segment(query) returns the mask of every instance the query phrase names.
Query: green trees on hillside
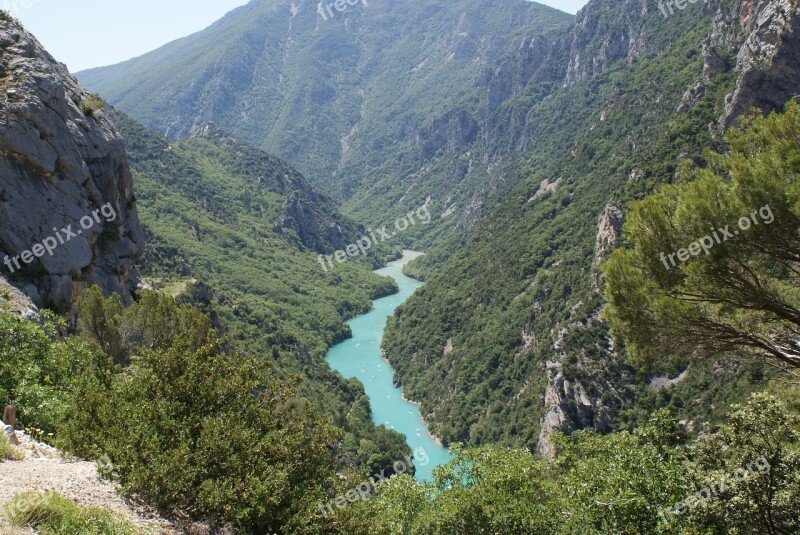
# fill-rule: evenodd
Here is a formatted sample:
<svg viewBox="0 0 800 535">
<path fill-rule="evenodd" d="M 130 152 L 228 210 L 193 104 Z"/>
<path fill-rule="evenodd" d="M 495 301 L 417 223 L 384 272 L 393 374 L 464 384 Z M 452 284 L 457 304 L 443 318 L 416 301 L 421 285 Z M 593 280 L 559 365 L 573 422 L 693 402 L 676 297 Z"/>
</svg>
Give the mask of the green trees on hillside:
<svg viewBox="0 0 800 535">
<path fill-rule="evenodd" d="M 554 461 L 538 459 L 527 451 L 489 447 L 457 451 L 456 460 L 438 470 L 433 484 L 419 485 L 403 475 L 378 488 L 378 496 L 366 502 L 357 503 L 337 516 L 338 533 L 382 535 L 570 534 L 723 533 L 796 533 L 800 519 L 797 514 L 800 496 L 797 414 L 787 415 L 788 407 L 769 395 L 754 395 L 746 406 L 735 407 L 726 427 L 696 442 L 689 442 L 679 426 L 665 410 L 654 413 L 646 424 L 633 433 L 620 433 L 603 436 L 587 432 L 558 437 L 558 458 Z"/>
<path fill-rule="evenodd" d="M 73 386 L 76 379 L 84 370 L 106 368 L 112 365 L 104 354 L 92 350 L 85 342 L 74 339 L 58 341 L 59 332 L 64 328 L 63 321 L 45 312 L 40 315 L 40 325 L 4 312 L 0 307 L 0 407 L 10 404 L 18 408 L 17 419 L 30 433 L 38 438 L 52 437 L 68 411 L 65 395 Z"/>
<path fill-rule="evenodd" d="M 86 292 L 79 304 L 79 335 L 59 342 L 57 332 L 63 326 L 44 315 L 41 326 L 0 311 L 0 401 L 18 405 L 21 426 L 77 455 L 88 458 L 108 457 L 109 474 L 127 495 L 136 496 L 163 513 L 237 527 L 245 533 L 309 533 L 319 521 L 318 507 L 336 483 L 335 471 L 339 465 L 333 452 L 343 433 L 297 396 L 298 377 L 281 382 L 272 378 L 267 360 L 220 350 L 221 341 L 206 316 L 189 306 L 178 306 L 172 298 L 148 292 L 126 310 L 121 307 L 117 295 L 105 300 L 97 287 Z"/>
<path fill-rule="evenodd" d="M 800 105 L 790 101 L 784 113 L 746 119 L 740 129 L 731 130 L 726 137 L 731 149 L 725 154 L 708 153 L 708 165 L 702 168 L 686 163 L 680 183 L 660 188 L 659 192 L 631 205 L 623 233 L 630 247 L 615 251 L 606 268 L 608 305 L 605 312 L 614 334 L 625 340 L 629 351 L 645 360 L 724 354 L 752 355 L 788 369 L 800 368 L 800 287 Z"/>
</svg>

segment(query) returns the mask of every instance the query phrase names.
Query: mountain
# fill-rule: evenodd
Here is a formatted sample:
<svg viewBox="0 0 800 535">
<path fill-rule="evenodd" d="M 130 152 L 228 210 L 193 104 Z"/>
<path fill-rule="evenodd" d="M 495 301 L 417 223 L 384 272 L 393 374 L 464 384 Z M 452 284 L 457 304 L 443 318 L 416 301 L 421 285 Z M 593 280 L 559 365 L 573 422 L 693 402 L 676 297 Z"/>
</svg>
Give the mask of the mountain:
<svg viewBox="0 0 800 535">
<path fill-rule="evenodd" d="M 0 255 L 5 261 L 0 274 L 24 290 L 36 305 L 67 313 L 83 289 L 98 284 L 107 292 L 116 292 L 129 304 L 138 280 L 134 265 L 143 252 L 144 244 L 124 143 L 105 111 L 97 108 L 98 99 L 81 88 L 65 67 L 54 60 L 34 37 L 7 20 L 0 19 L 0 177 Z"/>
<path fill-rule="evenodd" d="M 514 80 L 483 81 L 502 59 L 522 46 L 531 50 L 559 47 L 554 36 L 571 25 L 574 17 L 526 0 L 504 2 L 447 0 L 433 3 L 378 0 L 357 4 L 325 20 L 313 1 L 254 0 L 205 30 L 143 56 L 118 65 L 77 73 L 81 82 L 148 127 L 173 139 L 187 136 L 207 120 L 294 165 L 315 184 L 345 204 L 345 211 L 366 223 L 382 225 L 428 201 L 445 228 L 461 219 L 485 177 L 485 164 L 467 152 L 480 137 L 480 124 L 504 93 L 518 89 Z M 542 57 L 512 74 L 520 76 L 549 69 Z M 403 236 L 408 244 L 421 236 L 421 228 Z M 440 225 L 430 225 L 433 234 Z"/>
<path fill-rule="evenodd" d="M 765 376 L 757 366 L 717 369 L 710 364 L 689 369 L 665 367 L 640 370 L 629 365 L 622 347 L 614 345 L 600 316 L 602 279 L 597 269 L 611 249 L 624 243 L 621 231 L 626 201 L 651 193 L 658 184 L 676 180 L 683 159 L 704 163 L 704 149 L 725 147 L 721 134 L 752 106 L 766 112 L 778 109 L 800 88 L 798 11 L 782 2 L 707 3 L 666 18 L 640 0 L 617 2 L 596 0 L 582 10 L 568 40 L 572 45 L 559 89 L 532 107 L 522 94 L 509 99 L 503 106 L 527 111 L 523 121 L 498 123 L 519 138 L 536 139 L 520 159 L 508 166 L 509 182 L 520 182 L 476 228 L 469 238 L 437 247 L 416 267 L 429 281 L 390 323 L 384 348 L 410 398 L 420 400 L 433 430 L 446 440 L 471 444 L 498 443 L 536 448 L 542 454 L 553 455 L 550 437 L 555 430 L 625 428 L 643 412 L 667 406 L 690 421 L 714 420 L 729 402 L 747 395 Z M 661 389 L 665 379 L 677 378 L 675 388 Z"/>
</svg>

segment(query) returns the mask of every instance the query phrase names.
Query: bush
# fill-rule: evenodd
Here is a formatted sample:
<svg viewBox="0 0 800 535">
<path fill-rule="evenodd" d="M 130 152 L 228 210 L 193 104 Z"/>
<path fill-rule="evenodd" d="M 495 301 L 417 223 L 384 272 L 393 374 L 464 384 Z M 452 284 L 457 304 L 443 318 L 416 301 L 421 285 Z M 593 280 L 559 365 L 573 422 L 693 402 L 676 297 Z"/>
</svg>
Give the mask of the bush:
<svg viewBox="0 0 800 535">
<path fill-rule="evenodd" d="M 118 295 L 105 299 L 100 288 L 95 286 L 87 290 L 78 303 L 78 332 L 83 339 L 93 343 L 119 365 L 126 366 L 130 363 L 131 356 L 142 349 L 157 350 L 169 348 L 181 337 L 187 342 L 190 349 L 197 349 L 204 344 L 211 328 L 209 319 L 198 310 L 189 305 L 180 306 L 170 297 L 162 296 L 155 292 L 144 292 L 139 301 L 124 309 Z"/>
<path fill-rule="evenodd" d="M 23 455 L 16 449 L 11 445 L 4 433 L 0 433 L 0 462 L 7 460 L 19 460 L 23 458 Z"/>
<path fill-rule="evenodd" d="M 35 529 L 39 535 L 134 535 L 141 532 L 109 510 L 100 508 L 81 508 L 57 493 L 30 492 L 17 495 L 10 503 L 3 507 L 1 514 L 15 527 L 27 527 Z"/>
<path fill-rule="evenodd" d="M 178 307 L 172 298 L 146 292 L 140 301 L 123 311 L 117 298 L 104 300 L 97 290 L 91 290 L 81 304 L 80 332 L 101 347 L 124 352 L 131 362 L 127 368 L 95 368 L 84 371 L 75 380 L 67 396 L 72 410 L 59 431 L 61 444 L 74 453 L 89 458 L 107 454 L 114 468 L 111 475 L 128 495 L 134 495 L 166 514 L 174 514 L 219 525 L 232 524 L 248 533 L 302 532 L 335 477 L 335 464 L 328 448 L 341 436 L 328 422 L 322 421 L 309 403 L 297 403 L 290 413 L 282 409 L 297 397 L 296 381 L 284 385 L 270 379 L 268 365 L 260 359 L 222 352 L 218 334 L 209 328 L 209 320 L 190 307 Z"/>
<path fill-rule="evenodd" d="M 556 436 L 558 456 L 554 461 L 538 459 L 525 450 L 508 450 L 490 446 L 469 450 L 455 449 L 455 460 L 436 470 L 434 484 L 419 484 L 407 476 L 396 477 L 378 487 L 375 496 L 337 512 L 332 522 L 345 533 L 415 535 L 471 535 L 475 533 L 621 534 L 660 533 L 788 534 L 800 532 L 800 465 L 798 420 L 791 407 L 766 394 L 754 394 L 746 406 L 734 406 L 727 423 L 717 431 L 688 444 L 683 432 L 666 411 L 658 411 L 635 433 L 622 432 L 603 436 L 587 432 Z"/>
<path fill-rule="evenodd" d="M 4 10 L 0 10 L 0 20 L 11 23 L 19 25 L 19 21 L 11 15 L 11 14 Z"/>
<path fill-rule="evenodd" d="M 91 117 L 98 111 L 106 107 L 106 102 L 102 99 L 98 93 L 93 93 L 85 95 L 80 107 L 84 115 Z"/>
</svg>

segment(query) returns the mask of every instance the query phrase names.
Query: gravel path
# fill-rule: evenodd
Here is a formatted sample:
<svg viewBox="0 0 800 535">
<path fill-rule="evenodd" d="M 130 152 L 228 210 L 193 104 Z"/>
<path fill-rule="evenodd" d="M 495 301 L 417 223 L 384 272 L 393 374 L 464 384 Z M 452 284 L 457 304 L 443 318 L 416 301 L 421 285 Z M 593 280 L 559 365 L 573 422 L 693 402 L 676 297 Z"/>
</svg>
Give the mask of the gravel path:
<svg viewBox="0 0 800 535">
<path fill-rule="evenodd" d="M 63 457 L 59 451 L 44 444 L 38 443 L 23 433 L 16 431 L 20 443 L 18 447 L 25 455 L 25 460 L 0 462 L 0 506 L 13 499 L 17 494 L 30 491 L 54 491 L 82 506 L 97 507 L 104 507 L 120 514 L 136 525 L 141 527 L 143 533 L 152 533 L 157 535 L 179 533 L 170 529 L 168 522 L 128 503 L 119 496 L 113 484 L 99 477 L 96 464 L 90 462 L 73 460 Z M 15 533 L 6 526 L 0 525 L 0 533 Z M 20 534 L 31 533 L 33 531 L 16 531 Z"/>
</svg>

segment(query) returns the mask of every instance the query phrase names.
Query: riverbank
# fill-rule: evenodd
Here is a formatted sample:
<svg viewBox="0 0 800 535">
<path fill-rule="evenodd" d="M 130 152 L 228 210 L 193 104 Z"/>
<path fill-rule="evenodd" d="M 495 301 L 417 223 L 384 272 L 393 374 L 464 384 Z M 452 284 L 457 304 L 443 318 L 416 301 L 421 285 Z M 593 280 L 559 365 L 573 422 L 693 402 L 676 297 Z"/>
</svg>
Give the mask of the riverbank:
<svg viewBox="0 0 800 535">
<path fill-rule="evenodd" d="M 422 256 L 425 256 L 425 253 L 409 250 L 403 250 L 403 256 L 399 259 L 388 263 L 386 267 L 397 267 L 401 268 L 412 261 Z"/>
</svg>

